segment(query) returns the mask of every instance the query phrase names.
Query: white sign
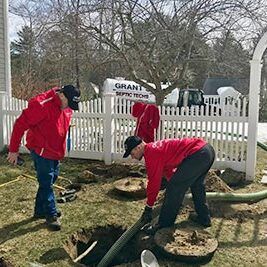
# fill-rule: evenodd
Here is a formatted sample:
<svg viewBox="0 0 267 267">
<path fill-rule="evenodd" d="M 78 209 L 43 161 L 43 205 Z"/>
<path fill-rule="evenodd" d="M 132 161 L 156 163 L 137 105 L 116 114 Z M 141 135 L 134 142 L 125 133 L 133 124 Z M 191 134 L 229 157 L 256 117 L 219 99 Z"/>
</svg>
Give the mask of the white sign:
<svg viewBox="0 0 267 267">
<path fill-rule="evenodd" d="M 119 96 L 132 100 L 138 100 L 151 102 L 155 102 L 155 96 L 146 90 L 145 88 L 138 84 L 132 81 L 129 81 L 121 79 L 111 79 L 109 78 L 105 80 L 103 87 L 103 92 L 106 93 L 113 93 L 117 96 Z M 148 84 L 150 85 L 154 87 L 156 87 L 152 84 Z"/>
</svg>

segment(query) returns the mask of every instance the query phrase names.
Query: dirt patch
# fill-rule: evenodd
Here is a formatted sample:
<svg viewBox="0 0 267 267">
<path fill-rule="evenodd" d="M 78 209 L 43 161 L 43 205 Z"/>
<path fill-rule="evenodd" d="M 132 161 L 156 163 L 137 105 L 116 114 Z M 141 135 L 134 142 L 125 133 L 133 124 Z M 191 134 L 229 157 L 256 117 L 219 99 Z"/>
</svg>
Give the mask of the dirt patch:
<svg viewBox="0 0 267 267">
<path fill-rule="evenodd" d="M 77 183 L 82 183 L 87 184 L 94 183 L 98 181 L 98 176 L 93 173 L 92 172 L 88 170 L 84 170 L 84 171 L 80 173 L 76 179 Z"/>
<path fill-rule="evenodd" d="M 211 170 L 208 172 L 208 176 L 207 174 L 205 182 L 206 191 L 209 192 L 229 192 L 233 191 L 218 175 L 218 171 L 216 170 Z"/>
<path fill-rule="evenodd" d="M 97 176 L 108 177 L 106 178 L 119 177 L 127 177 L 129 174 L 130 170 L 131 170 L 129 165 L 125 164 L 113 164 L 109 166 L 98 164 L 94 164 L 89 167 L 89 171 L 93 174 Z"/>
<path fill-rule="evenodd" d="M 114 190 L 119 194 L 124 196 L 131 197 L 145 198 L 146 196 L 146 184 L 147 182 L 145 178 L 127 177 L 128 178 L 121 179 L 114 182 Z"/>
<path fill-rule="evenodd" d="M 0 267 L 14 267 L 14 265 L 10 263 L 10 262 L 5 259 L 3 258 L 5 257 L 0 257 Z"/>
<path fill-rule="evenodd" d="M 92 175 L 99 177 L 112 178 L 120 178 L 129 176 L 136 177 L 145 177 L 146 175 L 146 170 L 144 165 L 142 164 L 136 164 L 122 163 L 124 164 L 115 163 L 109 166 L 99 163 L 94 163 L 89 166 L 87 171 L 91 171 Z"/>
<path fill-rule="evenodd" d="M 188 262 L 205 261 L 210 260 L 216 250 L 218 246 L 218 241 L 214 238 L 207 232 L 203 230 L 194 230 L 186 228 L 163 228 L 158 231 L 155 235 L 154 239 L 157 246 L 160 251 L 166 256 L 173 259 L 180 260 Z"/>
</svg>

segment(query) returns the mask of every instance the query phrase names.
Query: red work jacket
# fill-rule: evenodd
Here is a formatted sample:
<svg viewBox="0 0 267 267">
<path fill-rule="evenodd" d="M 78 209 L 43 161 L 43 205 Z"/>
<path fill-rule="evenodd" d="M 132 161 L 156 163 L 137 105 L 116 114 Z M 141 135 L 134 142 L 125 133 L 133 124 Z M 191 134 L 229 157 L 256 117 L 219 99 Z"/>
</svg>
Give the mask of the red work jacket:
<svg viewBox="0 0 267 267">
<path fill-rule="evenodd" d="M 146 144 L 144 151 L 144 156 L 147 174 L 148 183 L 147 184 L 147 206 L 153 206 L 156 200 L 158 193 L 160 189 L 162 177 L 165 176 L 168 181 L 169 181 L 176 170 L 185 158 L 193 154 L 206 145 L 205 141 L 199 138 L 186 138 L 182 139 L 167 139 L 158 141 L 151 143 Z"/>
<path fill-rule="evenodd" d="M 61 110 L 61 100 L 55 90 L 59 88 L 53 88 L 31 99 L 30 100 L 27 108 L 23 110 L 21 115 L 17 119 L 14 125 L 9 147 L 9 152 L 18 152 L 22 137 L 27 130 L 26 139 L 26 147 L 30 150 L 34 150 L 39 155 L 45 158 L 53 160 L 59 160 L 63 158 L 65 154 L 66 144 L 66 137 L 69 127 L 71 118 L 73 111 L 69 108 Z"/>
<path fill-rule="evenodd" d="M 155 130 L 158 128 L 160 119 L 159 112 L 159 110 L 157 106 L 153 104 L 146 104 L 141 102 L 137 102 L 133 105 L 132 110 L 132 116 L 136 117 L 137 119 L 136 127 L 135 131 L 135 135 L 138 136 L 143 139 L 146 143 L 153 142 L 155 139 Z"/>
</svg>

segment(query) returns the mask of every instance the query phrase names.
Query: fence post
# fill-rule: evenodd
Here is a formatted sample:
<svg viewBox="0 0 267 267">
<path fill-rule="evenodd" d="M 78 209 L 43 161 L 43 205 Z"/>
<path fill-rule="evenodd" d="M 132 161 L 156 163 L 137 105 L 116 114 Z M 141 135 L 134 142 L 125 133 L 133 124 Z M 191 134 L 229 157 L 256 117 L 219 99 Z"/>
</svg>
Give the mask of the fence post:
<svg viewBox="0 0 267 267">
<path fill-rule="evenodd" d="M 114 149 L 114 128 L 113 124 L 114 104 L 114 94 L 112 94 L 108 93 L 103 96 L 104 98 L 104 137 L 103 135 L 104 141 L 104 161 L 106 165 L 110 165 L 112 162 L 112 153 Z"/>
<path fill-rule="evenodd" d="M 246 169 L 246 180 L 253 180 L 255 175 L 256 163 L 257 143 L 258 121 L 259 97 L 259 93 L 261 74 L 261 69 L 262 65 L 260 60 L 250 60 L 250 78 L 249 101 L 249 108 L 248 131 L 247 148 Z"/>
<path fill-rule="evenodd" d="M 3 122 L 4 116 L 3 107 L 4 109 L 3 103 L 6 93 L 4 92 L 0 92 L 0 151 L 2 151 L 4 147 L 5 143 L 4 145 L 4 127 L 5 127 Z"/>
</svg>

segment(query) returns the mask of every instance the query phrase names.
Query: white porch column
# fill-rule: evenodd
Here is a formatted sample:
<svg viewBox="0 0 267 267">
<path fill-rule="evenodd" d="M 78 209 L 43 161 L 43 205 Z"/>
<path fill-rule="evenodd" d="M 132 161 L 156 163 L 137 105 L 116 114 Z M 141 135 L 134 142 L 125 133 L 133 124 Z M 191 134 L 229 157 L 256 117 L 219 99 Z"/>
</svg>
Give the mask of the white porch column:
<svg viewBox="0 0 267 267">
<path fill-rule="evenodd" d="M 250 78 L 249 101 L 249 108 L 248 131 L 247 148 L 246 171 L 246 180 L 253 180 L 255 175 L 256 162 L 257 146 L 258 121 L 259 113 L 259 100 L 260 92 L 259 87 L 260 89 L 261 69 L 262 65 L 260 59 L 255 60 L 250 60 Z"/>
</svg>

